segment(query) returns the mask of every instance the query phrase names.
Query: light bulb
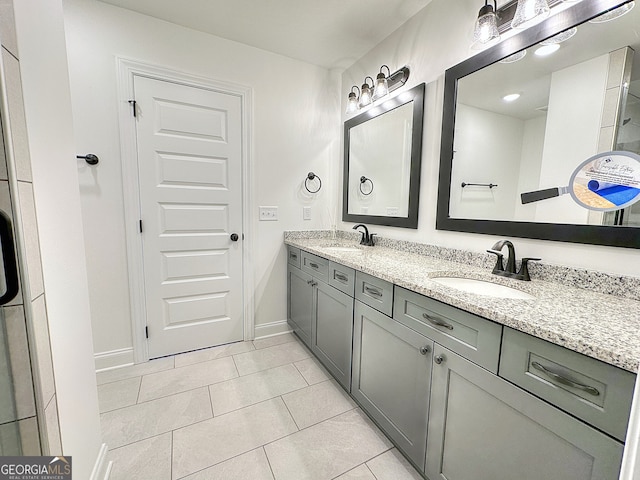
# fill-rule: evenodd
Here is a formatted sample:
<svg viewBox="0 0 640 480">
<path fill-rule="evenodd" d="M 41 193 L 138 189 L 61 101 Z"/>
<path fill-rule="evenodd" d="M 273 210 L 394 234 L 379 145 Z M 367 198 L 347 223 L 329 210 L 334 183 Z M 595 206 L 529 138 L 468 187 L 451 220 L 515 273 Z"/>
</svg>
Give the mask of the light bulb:
<svg viewBox="0 0 640 480">
<path fill-rule="evenodd" d="M 388 83 L 386 77 L 383 73 L 379 73 L 376 78 L 376 81 L 373 95 L 373 99 L 376 100 L 381 98 L 385 96 L 389 93 Z"/>
<path fill-rule="evenodd" d="M 363 84 L 361 88 L 361 92 L 359 104 L 359 107 L 362 108 L 371 104 L 372 102 L 372 94 L 371 89 L 369 85 L 365 83 L 366 84 Z"/>
<path fill-rule="evenodd" d="M 348 101 L 346 111 L 347 114 L 349 114 L 357 112 L 358 108 L 358 100 L 355 93 L 354 92 L 350 92 L 348 96 Z"/>
</svg>

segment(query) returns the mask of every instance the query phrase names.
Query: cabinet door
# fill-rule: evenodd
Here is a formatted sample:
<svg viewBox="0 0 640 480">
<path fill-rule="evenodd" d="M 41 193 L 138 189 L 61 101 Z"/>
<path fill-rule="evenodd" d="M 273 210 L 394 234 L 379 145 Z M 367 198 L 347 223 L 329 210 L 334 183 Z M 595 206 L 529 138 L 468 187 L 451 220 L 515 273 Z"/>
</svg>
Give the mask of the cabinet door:
<svg viewBox="0 0 640 480">
<path fill-rule="evenodd" d="M 426 466 L 426 474 L 432 480 L 600 480 L 617 479 L 624 445 L 452 352 L 435 344 L 431 404 Z"/>
<path fill-rule="evenodd" d="M 379 425 L 420 470 L 424 468 L 431 369 L 433 342 L 425 337 L 368 306 L 356 300 L 355 304 L 352 394 Z"/>
<path fill-rule="evenodd" d="M 288 322 L 298 336 L 311 348 L 312 325 L 313 305 L 313 278 L 308 274 L 295 267 L 288 266 Z"/>
<path fill-rule="evenodd" d="M 312 351 L 323 363 L 345 389 L 350 391 L 353 324 L 353 298 L 338 290 L 322 282 L 317 282 L 315 320 L 313 324 Z"/>
</svg>

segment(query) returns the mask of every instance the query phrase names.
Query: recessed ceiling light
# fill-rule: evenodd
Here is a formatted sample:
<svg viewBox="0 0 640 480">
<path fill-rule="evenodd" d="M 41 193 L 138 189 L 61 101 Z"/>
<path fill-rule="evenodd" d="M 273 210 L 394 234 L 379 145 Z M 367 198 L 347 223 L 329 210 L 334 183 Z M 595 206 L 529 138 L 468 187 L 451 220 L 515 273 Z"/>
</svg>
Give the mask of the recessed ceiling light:
<svg viewBox="0 0 640 480">
<path fill-rule="evenodd" d="M 503 100 L 507 102 L 512 102 L 518 99 L 521 95 L 518 93 L 514 93 L 512 94 L 504 95 Z"/>
<path fill-rule="evenodd" d="M 539 48 L 533 53 L 538 56 L 546 56 L 550 55 L 555 52 L 560 48 L 560 44 L 552 44 L 550 45 L 546 45 Z"/>
</svg>

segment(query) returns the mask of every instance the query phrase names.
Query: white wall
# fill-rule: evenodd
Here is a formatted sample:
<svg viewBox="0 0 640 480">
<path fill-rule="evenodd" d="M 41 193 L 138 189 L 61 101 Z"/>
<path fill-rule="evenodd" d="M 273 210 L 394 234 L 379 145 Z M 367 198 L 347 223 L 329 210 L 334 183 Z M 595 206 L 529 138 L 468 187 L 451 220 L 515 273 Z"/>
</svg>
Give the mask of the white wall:
<svg viewBox="0 0 640 480">
<path fill-rule="evenodd" d="M 341 95 L 343 113 L 346 109 L 347 95 L 352 85 L 360 85 L 365 76 L 377 73 L 382 64 L 389 65 L 392 71 L 406 64 L 412 68 L 409 81 L 402 89 L 407 89 L 422 82 L 428 83 L 425 101 L 425 128 L 423 147 L 419 228 L 415 230 L 378 226 L 373 226 L 372 230 L 382 235 L 394 238 L 482 252 L 493 244 L 498 237 L 485 235 L 440 231 L 435 230 L 435 225 L 444 80 L 444 71 L 474 54 L 470 49 L 472 30 L 477 12 L 477 2 L 462 0 L 434 0 L 420 12 L 343 73 Z M 514 240 L 518 256 L 541 257 L 548 263 L 587 268 L 612 273 L 638 276 L 637 263 L 638 251 L 633 249 L 563 243 L 519 238 Z M 349 229 L 352 224 L 340 222 L 340 228 Z M 337 211 L 342 212 L 341 199 L 338 199 Z M 343 121 L 349 117 L 343 114 Z"/>
<path fill-rule="evenodd" d="M 452 217 L 459 218 L 502 220 L 510 220 L 514 218 L 514 210 L 516 205 L 517 191 L 513 179 L 518 178 L 523 145 L 524 121 L 517 118 L 488 111 L 459 103 L 456 112 L 454 159 L 452 170 L 450 212 Z M 462 182 L 467 183 L 496 184 L 496 188 L 472 186 L 461 187 Z M 491 158 L 490 166 L 478 159 Z"/>
<path fill-rule="evenodd" d="M 518 179 L 517 192 L 521 193 L 534 191 L 540 189 L 540 176 L 546 121 L 546 116 L 547 115 L 524 121 L 524 130 L 520 166 Z M 537 202 L 522 205 L 519 193 L 515 200 L 516 204 L 515 209 L 515 218 L 524 221 L 534 221 L 537 207 Z"/>
<path fill-rule="evenodd" d="M 218 80 L 249 86 L 253 89 L 252 160 L 253 238 L 247 238 L 247 244 L 253 245 L 252 253 L 255 287 L 255 323 L 261 325 L 286 320 L 286 264 L 282 236 L 283 230 L 327 228 L 332 222 L 333 209 L 328 207 L 338 193 L 332 181 L 339 156 L 340 121 L 339 76 L 328 70 L 91 0 L 64 0 L 66 29 L 77 152 L 97 154 L 101 160 L 97 168 L 78 164 L 94 332 L 95 353 L 102 353 L 132 347 L 123 212 L 123 203 L 116 93 L 116 55 Z M 314 197 L 304 194 L 303 181 L 309 171 L 314 171 L 323 181 L 322 191 Z M 257 222 L 258 205 L 279 206 L 279 222 Z M 302 221 L 302 205 L 312 206 L 312 221 Z"/>
<path fill-rule="evenodd" d="M 540 177 L 540 189 L 569 186 L 569 179 L 578 165 L 588 158 L 598 153 L 598 147 L 609 66 L 609 55 L 606 54 L 552 73 L 544 144 Z M 539 221 L 558 223 L 587 223 L 589 211 L 578 205 L 569 194 L 540 202 L 537 206 L 536 216 Z"/>
<path fill-rule="evenodd" d="M 70 97 L 61 0 L 20 0 L 15 2 L 15 14 L 22 73 L 25 109 L 32 163 L 33 182 L 41 251 L 44 283 L 46 292 L 49 327 L 63 454 L 73 456 L 74 478 L 89 479 L 100 449 L 101 443 L 96 383 L 91 342 L 91 329 L 84 247 L 73 135 Z"/>
</svg>

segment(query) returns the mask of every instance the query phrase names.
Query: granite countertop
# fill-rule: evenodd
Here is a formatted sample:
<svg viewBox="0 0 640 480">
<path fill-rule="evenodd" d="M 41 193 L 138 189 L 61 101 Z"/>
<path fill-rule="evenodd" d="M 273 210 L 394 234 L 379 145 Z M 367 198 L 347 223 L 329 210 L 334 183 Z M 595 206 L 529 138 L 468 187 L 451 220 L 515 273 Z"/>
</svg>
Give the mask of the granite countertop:
<svg viewBox="0 0 640 480">
<path fill-rule="evenodd" d="M 360 247 L 355 241 L 342 239 L 285 238 L 285 243 L 352 268 L 369 274 L 504 325 L 532 335 L 629 371 L 637 373 L 640 356 L 640 301 L 534 279 L 528 282 L 492 275 L 490 270 L 425 255 L 380 246 L 370 247 Z M 469 293 L 437 283 L 432 278 L 441 276 L 472 278 L 505 285 L 533 295 L 536 299 L 530 300 L 499 298 Z M 329 247 L 356 247 L 358 251 L 336 251 Z"/>
</svg>

